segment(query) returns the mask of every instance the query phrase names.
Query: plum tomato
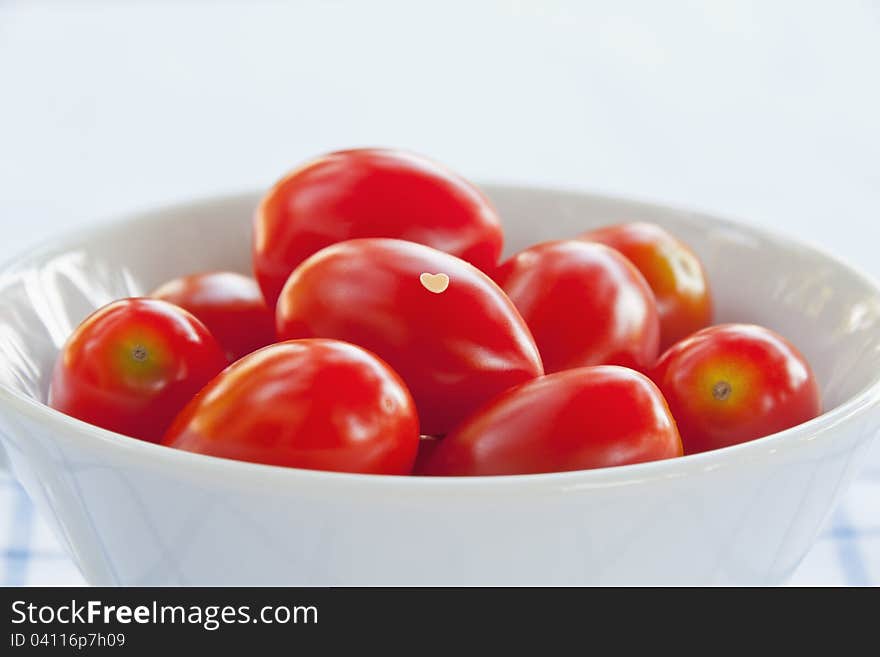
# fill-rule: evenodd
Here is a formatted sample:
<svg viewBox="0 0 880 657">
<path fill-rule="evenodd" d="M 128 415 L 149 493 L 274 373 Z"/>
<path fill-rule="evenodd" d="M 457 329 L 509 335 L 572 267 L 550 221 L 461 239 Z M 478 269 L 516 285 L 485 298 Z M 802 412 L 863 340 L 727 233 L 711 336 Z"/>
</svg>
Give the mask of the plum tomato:
<svg viewBox="0 0 880 657">
<path fill-rule="evenodd" d="M 340 242 L 313 255 L 294 271 L 283 289 L 276 310 L 277 332 L 280 339 L 311 338 L 334 338 L 363 346 L 390 364 L 403 378 L 417 403 L 423 434 L 442 435 L 481 404 L 506 388 L 543 374 L 541 360 L 529 330 L 509 299 L 484 273 L 459 258 L 424 245 L 395 239 L 372 238 Z"/>
<path fill-rule="evenodd" d="M 679 427 L 686 454 L 691 454 L 745 442 L 783 430 L 811 419 L 821 413 L 820 393 L 815 377 L 807 361 L 789 342 L 769 329 L 753 325 L 725 324 L 704 329 L 674 345 L 661 356 L 651 376 L 665 396 Z"/>
<path fill-rule="evenodd" d="M 603 227 L 584 234 L 581 239 L 604 244 L 620 252 L 630 260 L 642 274 L 655 295 L 660 323 L 660 349 L 664 350 L 674 343 L 711 323 L 712 315 L 712 303 L 709 285 L 702 263 L 690 248 L 661 227 L 650 223 L 637 222 Z"/>
<path fill-rule="evenodd" d="M 266 304 L 258 286 L 252 278 L 234 272 L 214 271 L 183 276 L 166 282 L 148 296 L 168 301 L 187 310 L 203 322 L 225 350 L 228 360 L 232 362 L 252 351 L 275 342 L 274 314 Z"/>
<path fill-rule="evenodd" d="M 49 392 L 49 405 L 57 410 L 100 427 L 156 443 L 177 414 L 199 390 L 228 364 L 221 347 L 202 322 L 183 309 L 161 300 L 141 298 L 132 298 L 116 301 L 99 309 L 83 321 L 72 334 L 60 353 L 55 366 Z"/>
<path fill-rule="evenodd" d="M 604 364 L 621 365 L 641 370 L 652 366 L 658 354 L 659 326 L 655 300 L 645 280 L 632 264 L 619 253 L 605 246 L 577 240 L 565 240 L 538 244 L 518 253 L 502 264 L 496 272 L 495 278 L 520 312 L 530 329 L 537 344 L 547 373 L 578 367 Z"/>
<path fill-rule="evenodd" d="M 568 471 L 630 464 L 682 456 L 682 446 L 675 423 L 660 392 L 648 378 L 634 370 L 617 366 L 597 366 L 572 369 L 544 376 L 508 390 L 470 416 L 453 432 L 440 440 L 419 465 L 416 474 L 443 476 L 506 475 Z"/>
<path fill-rule="evenodd" d="M 370 148 L 334 152 L 307 163 L 280 180 L 264 197 L 257 208 L 254 219 L 253 258 L 255 275 L 269 304 L 273 306 L 289 274 L 310 255 L 331 244 L 349 239 L 373 237 L 398 238 L 425 244 L 460 257 L 482 269 L 494 268 L 501 253 L 503 237 L 499 218 L 490 201 L 471 183 L 428 159 L 398 150 Z"/>
<path fill-rule="evenodd" d="M 243 357 L 210 382 L 179 415 L 162 441 L 164 445 L 202 454 L 271 465 L 346 472 L 402 475 L 411 473 L 419 442 L 418 419 L 414 403 L 401 378 L 376 356 L 355 345 L 333 340 L 300 340 L 274 344 Z"/>
</svg>

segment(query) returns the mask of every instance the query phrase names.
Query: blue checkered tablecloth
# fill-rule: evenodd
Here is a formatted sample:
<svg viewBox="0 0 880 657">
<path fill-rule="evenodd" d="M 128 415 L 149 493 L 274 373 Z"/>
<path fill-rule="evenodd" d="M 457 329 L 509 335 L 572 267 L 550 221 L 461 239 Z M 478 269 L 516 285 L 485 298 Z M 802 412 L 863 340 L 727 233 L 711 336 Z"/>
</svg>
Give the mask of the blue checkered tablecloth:
<svg viewBox="0 0 880 657">
<path fill-rule="evenodd" d="M 867 465 L 832 515 L 813 548 L 792 578 L 791 585 L 846 585 L 853 586 L 880 585 L 880 443 L 876 443 Z M 59 545 L 46 524 L 36 511 L 22 488 L 9 474 L 0 472 L 0 586 L 38 585 L 83 585 L 84 581 L 79 571 Z"/>
</svg>

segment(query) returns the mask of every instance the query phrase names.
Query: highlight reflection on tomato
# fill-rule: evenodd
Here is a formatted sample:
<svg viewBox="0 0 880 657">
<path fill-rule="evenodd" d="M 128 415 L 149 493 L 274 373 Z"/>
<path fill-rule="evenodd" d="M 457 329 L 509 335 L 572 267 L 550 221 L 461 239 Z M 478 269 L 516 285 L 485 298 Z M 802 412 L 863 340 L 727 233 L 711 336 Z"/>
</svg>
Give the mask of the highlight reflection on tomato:
<svg viewBox="0 0 880 657">
<path fill-rule="evenodd" d="M 316 159 L 298 168 L 278 182 L 261 201 L 254 218 L 253 262 L 255 274 L 267 301 L 273 307 L 288 276 L 307 257 L 327 246 L 347 239 L 377 237 L 398 238 L 425 244 L 460 257 L 482 269 L 494 268 L 501 253 L 503 237 L 499 218 L 490 201 L 471 183 L 431 160 L 414 154 L 392 149 L 355 149 L 332 153 Z"/>
<path fill-rule="evenodd" d="M 605 364 L 613 364 L 642 369 L 650 367 L 658 355 L 659 326 L 654 297 L 643 277 L 621 254 L 605 246 L 576 240 L 563 240 L 538 244 L 516 254 L 500 266 L 495 277 L 522 315 L 533 334 L 547 373 L 575 367 Z"/>
<path fill-rule="evenodd" d="M 420 464 L 418 474 L 456 476 L 527 474 L 576 470 L 637 463 L 680 456 L 682 448 L 676 425 L 658 389 L 647 377 L 631 369 L 614 366 L 599 366 L 567 370 L 535 379 L 507 391 L 477 411 L 451 434 L 439 440 Z"/>
<path fill-rule="evenodd" d="M 205 324 L 224 349 L 230 362 L 275 341 L 274 313 L 268 308 L 254 279 L 233 272 L 215 271 L 188 275 L 166 282 L 148 296 L 165 300 L 189 311 Z"/>
<path fill-rule="evenodd" d="M 543 374 L 540 357 L 526 325 L 508 298 L 485 274 L 463 260 L 424 245 L 393 239 L 363 239 L 337 243 L 306 260 L 290 277 L 277 304 L 277 332 L 281 339 L 320 337 L 338 339 L 357 344 L 377 354 L 402 376 L 417 403 L 423 434 L 444 435 L 469 413 L 504 389 Z M 446 287 L 430 289 L 434 275 L 446 277 Z"/>
<path fill-rule="evenodd" d="M 410 474 L 419 443 L 418 419 L 412 398 L 398 375 L 376 356 L 354 345 L 332 340 L 299 340 L 275 344 L 239 359 L 205 387 L 181 413 L 163 439 L 164 445 L 203 454 L 265 464 L 322 470 L 380 474 Z"/>
<path fill-rule="evenodd" d="M 819 389 L 812 371 L 804 357 L 785 339 L 768 329 L 754 325 L 726 324 L 704 329 L 676 344 L 661 356 L 652 376 L 666 398 L 680 429 L 686 453 L 695 453 L 741 443 L 774 433 L 812 419 L 821 413 Z"/>
<path fill-rule="evenodd" d="M 604 227 L 585 233 L 581 239 L 604 244 L 620 252 L 632 262 L 645 278 L 655 295 L 660 322 L 660 349 L 664 350 L 677 341 L 710 324 L 712 316 L 712 302 L 707 278 L 701 262 L 694 252 L 686 245 L 656 224 L 637 222 Z"/>
<path fill-rule="evenodd" d="M 98 310 L 80 324 L 65 344 L 56 363 L 50 388 L 49 405 L 62 412 L 95 425 L 130 436 L 154 442 L 159 440 L 175 416 L 201 388 L 228 364 L 223 350 L 204 325 L 187 311 L 161 300 L 133 298 L 114 302 Z"/>
</svg>

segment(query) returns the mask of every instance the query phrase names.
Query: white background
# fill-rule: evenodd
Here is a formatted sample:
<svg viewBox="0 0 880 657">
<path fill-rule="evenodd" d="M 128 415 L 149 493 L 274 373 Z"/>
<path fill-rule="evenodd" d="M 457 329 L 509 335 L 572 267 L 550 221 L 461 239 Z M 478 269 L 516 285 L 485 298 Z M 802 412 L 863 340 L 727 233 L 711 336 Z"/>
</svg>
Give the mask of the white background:
<svg viewBox="0 0 880 657">
<path fill-rule="evenodd" d="M 129 210 L 196 195 L 264 187 L 304 158 L 335 148 L 362 145 L 400 146 L 426 153 L 479 180 L 533 182 L 628 195 L 705 209 L 774 227 L 825 246 L 880 277 L 880 1 L 821 2 L 479 1 L 393 2 L 49 2 L 0 0 L 0 258 L 59 231 Z M 834 581 L 819 566 L 795 581 Z"/>
<path fill-rule="evenodd" d="M 370 144 L 402 146 L 424 152 L 477 179 L 550 183 L 674 202 L 772 225 L 820 243 L 880 275 L 876 254 L 880 231 L 880 1 L 819 2 L 488 1 L 384 2 L 101 2 L 0 0 L 0 254 L 53 232 L 122 211 L 198 194 L 265 186 L 302 159 L 333 148 Z"/>
</svg>

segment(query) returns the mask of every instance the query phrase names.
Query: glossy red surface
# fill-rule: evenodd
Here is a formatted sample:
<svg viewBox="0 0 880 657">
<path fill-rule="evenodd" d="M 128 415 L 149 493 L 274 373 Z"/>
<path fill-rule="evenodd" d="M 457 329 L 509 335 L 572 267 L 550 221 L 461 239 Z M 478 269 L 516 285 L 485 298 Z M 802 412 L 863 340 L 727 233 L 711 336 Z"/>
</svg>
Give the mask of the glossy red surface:
<svg viewBox="0 0 880 657">
<path fill-rule="evenodd" d="M 353 238 L 379 237 L 398 238 L 425 244 L 460 257 L 480 268 L 493 269 L 501 253 L 503 237 L 498 216 L 488 199 L 471 183 L 431 160 L 410 153 L 387 149 L 357 149 L 331 153 L 299 167 L 281 180 L 266 194 L 255 213 L 253 249 L 254 273 L 270 306 L 274 304 L 289 274 L 308 256 L 331 244 Z"/>
<path fill-rule="evenodd" d="M 642 369 L 650 367 L 658 355 L 659 326 L 654 297 L 643 277 L 621 254 L 605 246 L 576 240 L 566 240 L 539 244 L 518 253 L 501 265 L 494 276 L 525 319 L 539 348 L 546 372 L 550 373 L 570 368 L 604 364 L 613 364 Z"/>
<path fill-rule="evenodd" d="M 682 448 L 676 426 L 660 393 L 648 378 L 630 369 L 612 366 L 573 369 L 544 376 L 507 391 L 475 413 L 451 434 L 440 440 L 419 466 L 417 474 L 441 476 L 510 475 L 578 470 L 636 463 L 681 456 Z"/>
<path fill-rule="evenodd" d="M 692 333 L 709 325 L 712 320 L 712 303 L 710 290 L 705 271 L 698 257 L 689 247 L 656 224 L 637 222 L 604 227 L 584 234 L 582 239 L 604 244 L 617 250 L 627 257 L 643 275 L 655 295 L 660 322 L 660 349 L 663 350 Z"/>
<path fill-rule="evenodd" d="M 754 325 L 728 324 L 703 329 L 664 352 L 651 376 L 665 395 L 680 430 L 686 453 L 695 453 L 749 441 L 799 424 L 821 414 L 820 394 L 814 374 L 806 360 L 788 341 L 768 329 Z"/>
<path fill-rule="evenodd" d="M 398 375 L 372 354 L 354 345 L 332 340 L 304 340 L 279 343 L 245 356 L 212 381 L 180 414 L 162 441 L 165 445 L 197 453 L 259 463 L 311 469 L 380 474 L 410 474 L 420 439 L 415 404 Z"/>
<path fill-rule="evenodd" d="M 363 346 L 389 363 L 403 378 L 417 403 L 423 434 L 444 435 L 468 414 L 499 392 L 543 373 L 540 358 L 528 329 L 509 299 L 485 274 L 464 261 L 436 249 L 406 241 L 386 239 L 364 239 L 344 242 L 328 247 L 307 260 L 290 276 L 277 305 L 277 332 L 281 339 L 321 337 L 343 340 Z M 440 294 L 427 289 L 421 279 L 423 273 L 448 275 L 448 287 Z"/>
<path fill-rule="evenodd" d="M 253 279 L 234 272 L 216 271 L 188 275 L 166 282 L 148 296 L 167 301 L 188 310 L 205 324 L 224 349 L 230 363 L 251 352 L 275 342 L 275 328 L 274 313 L 268 308 L 256 283 Z"/>
<path fill-rule="evenodd" d="M 228 364 L 220 346 L 202 323 L 188 312 L 161 300 L 136 298 L 116 301 L 98 310 L 80 324 L 65 344 L 56 363 L 50 388 L 49 405 L 62 412 L 95 425 L 144 440 L 158 441 L 175 416 L 201 388 Z"/>
</svg>

